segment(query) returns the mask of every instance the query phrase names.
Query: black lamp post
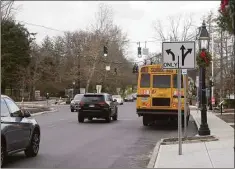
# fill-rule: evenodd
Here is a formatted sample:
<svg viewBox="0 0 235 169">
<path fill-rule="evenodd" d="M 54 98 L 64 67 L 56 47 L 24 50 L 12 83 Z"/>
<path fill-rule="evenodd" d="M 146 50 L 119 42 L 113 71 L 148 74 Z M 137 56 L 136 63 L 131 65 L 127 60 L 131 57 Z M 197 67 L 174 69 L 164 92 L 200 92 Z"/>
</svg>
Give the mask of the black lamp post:
<svg viewBox="0 0 235 169">
<path fill-rule="evenodd" d="M 200 136 L 201 135 L 210 135 L 210 131 L 207 122 L 207 115 L 206 98 L 206 91 L 205 78 L 206 70 L 205 72 L 205 67 L 201 66 L 200 67 L 200 76 L 201 76 L 200 80 L 201 86 L 200 84 L 201 90 L 201 124 L 198 132 Z M 200 29 L 199 38 L 199 49 L 200 51 L 204 51 L 207 50 L 208 46 L 209 36 L 208 30 L 207 32 L 205 21 L 204 20 Z"/>
</svg>

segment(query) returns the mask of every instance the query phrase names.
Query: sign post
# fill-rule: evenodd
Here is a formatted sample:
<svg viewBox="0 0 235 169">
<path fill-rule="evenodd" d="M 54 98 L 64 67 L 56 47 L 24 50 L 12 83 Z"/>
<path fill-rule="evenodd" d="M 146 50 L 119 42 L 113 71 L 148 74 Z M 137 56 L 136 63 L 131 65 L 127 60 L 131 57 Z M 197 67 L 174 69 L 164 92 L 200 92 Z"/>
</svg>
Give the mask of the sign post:
<svg viewBox="0 0 235 169">
<path fill-rule="evenodd" d="M 188 136 L 187 135 L 187 100 L 188 102 L 187 97 L 187 89 L 186 91 L 187 83 L 186 79 L 187 73 L 187 68 L 185 72 L 182 71 L 183 76 L 183 80 L 184 84 L 183 83 L 184 89 L 184 137 Z"/>
<path fill-rule="evenodd" d="M 187 42 L 163 42 L 162 44 L 163 64 L 163 69 L 178 69 L 177 74 L 178 100 L 178 137 L 179 147 L 178 151 L 179 155 L 182 155 L 182 124 L 181 105 L 181 89 L 182 91 L 181 82 L 182 82 L 181 75 L 181 70 L 183 74 L 187 74 L 187 71 L 181 69 L 196 69 L 195 68 L 195 42 L 193 41 L 189 41 Z M 185 91 L 184 95 L 186 96 L 186 80 L 185 79 L 184 86 L 184 91 Z M 186 123 L 186 116 L 184 116 L 185 117 L 184 119 Z M 186 98 L 184 102 L 185 104 L 186 102 Z M 186 129 L 186 124 L 185 127 Z"/>
<path fill-rule="evenodd" d="M 182 138 L 181 134 L 182 132 L 181 128 L 182 130 L 181 124 L 182 126 L 181 119 L 182 121 L 181 112 L 181 70 L 178 70 L 178 76 L 177 81 L 178 85 L 177 83 L 178 89 L 178 132 L 179 148 L 179 155 L 182 155 Z"/>
</svg>

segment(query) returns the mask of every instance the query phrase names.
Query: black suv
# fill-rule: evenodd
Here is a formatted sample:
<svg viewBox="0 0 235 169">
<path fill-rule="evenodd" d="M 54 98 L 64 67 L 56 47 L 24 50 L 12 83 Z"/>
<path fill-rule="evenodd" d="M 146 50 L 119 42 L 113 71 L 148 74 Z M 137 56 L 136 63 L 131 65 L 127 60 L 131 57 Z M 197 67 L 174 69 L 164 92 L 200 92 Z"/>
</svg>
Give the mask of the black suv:
<svg viewBox="0 0 235 169">
<path fill-rule="evenodd" d="M 113 120 L 117 120 L 118 116 L 118 113 L 117 102 L 115 99 L 113 100 L 111 95 L 106 93 L 94 93 L 90 94 L 86 93 L 88 94 L 84 94 L 84 96 L 81 100 L 79 104 L 78 121 L 80 123 L 84 122 L 84 118 L 88 118 L 88 120 L 92 120 L 94 118 L 102 118 L 106 120 L 106 122 L 110 122 L 112 117 Z"/>
<path fill-rule="evenodd" d="M 36 120 L 31 117 L 30 113 L 26 110 L 21 110 L 11 98 L 7 96 L 3 95 L 1 95 L 1 166 L 3 165 L 7 156 L 21 151 L 24 151 L 26 156 L 31 157 L 35 157 L 38 153 L 39 149 L 40 137 L 40 127 L 36 121 Z"/>
</svg>

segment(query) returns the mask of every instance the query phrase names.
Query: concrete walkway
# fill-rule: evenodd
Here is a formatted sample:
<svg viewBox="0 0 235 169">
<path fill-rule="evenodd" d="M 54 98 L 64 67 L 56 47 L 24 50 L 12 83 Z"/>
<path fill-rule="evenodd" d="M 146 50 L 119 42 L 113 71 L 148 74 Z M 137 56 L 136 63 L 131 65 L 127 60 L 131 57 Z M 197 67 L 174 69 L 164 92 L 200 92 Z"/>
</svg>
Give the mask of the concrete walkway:
<svg viewBox="0 0 235 169">
<path fill-rule="evenodd" d="M 184 143 L 182 147 L 183 151 L 182 155 L 178 155 L 178 144 L 172 145 L 161 145 L 159 149 L 157 159 L 156 159 L 154 168 L 234 168 L 234 129 L 225 122 L 219 118 L 215 116 L 211 111 L 207 113 L 208 120 L 208 124 L 211 131 L 211 135 L 215 136 L 220 140 L 209 142 L 191 143 L 185 144 Z M 197 112 L 196 107 L 191 107 L 191 114 L 195 120 L 196 123 L 199 129 L 200 126 L 200 117 L 201 119 L 200 111 Z"/>
</svg>

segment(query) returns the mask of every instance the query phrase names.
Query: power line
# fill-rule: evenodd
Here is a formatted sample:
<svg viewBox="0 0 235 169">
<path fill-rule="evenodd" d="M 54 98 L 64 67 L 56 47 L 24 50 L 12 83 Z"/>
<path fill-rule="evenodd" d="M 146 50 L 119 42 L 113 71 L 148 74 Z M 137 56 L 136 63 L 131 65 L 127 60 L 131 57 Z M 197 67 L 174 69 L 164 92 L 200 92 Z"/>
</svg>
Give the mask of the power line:
<svg viewBox="0 0 235 169">
<path fill-rule="evenodd" d="M 29 25 L 39 27 L 50 30 L 59 32 L 66 33 L 66 31 L 64 31 L 53 28 L 42 25 L 31 23 L 23 21 L 17 20 L 16 21 Z M 132 41 L 126 40 L 122 41 L 116 40 L 108 40 L 108 42 L 121 42 L 134 43 L 138 44 L 139 43 L 150 43 L 159 42 L 163 42 L 160 40 L 156 40 L 142 41 Z"/>
<path fill-rule="evenodd" d="M 28 25 L 40 27 L 51 30 L 60 32 L 65 33 L 66 33 L 66 31 L 58 30 L 59 29 L 52 28 L 45 26 L 31 23 L 23 21 L 16 20 L 19 22 L 20 22 L 24 23 Z"/>
</svg>

